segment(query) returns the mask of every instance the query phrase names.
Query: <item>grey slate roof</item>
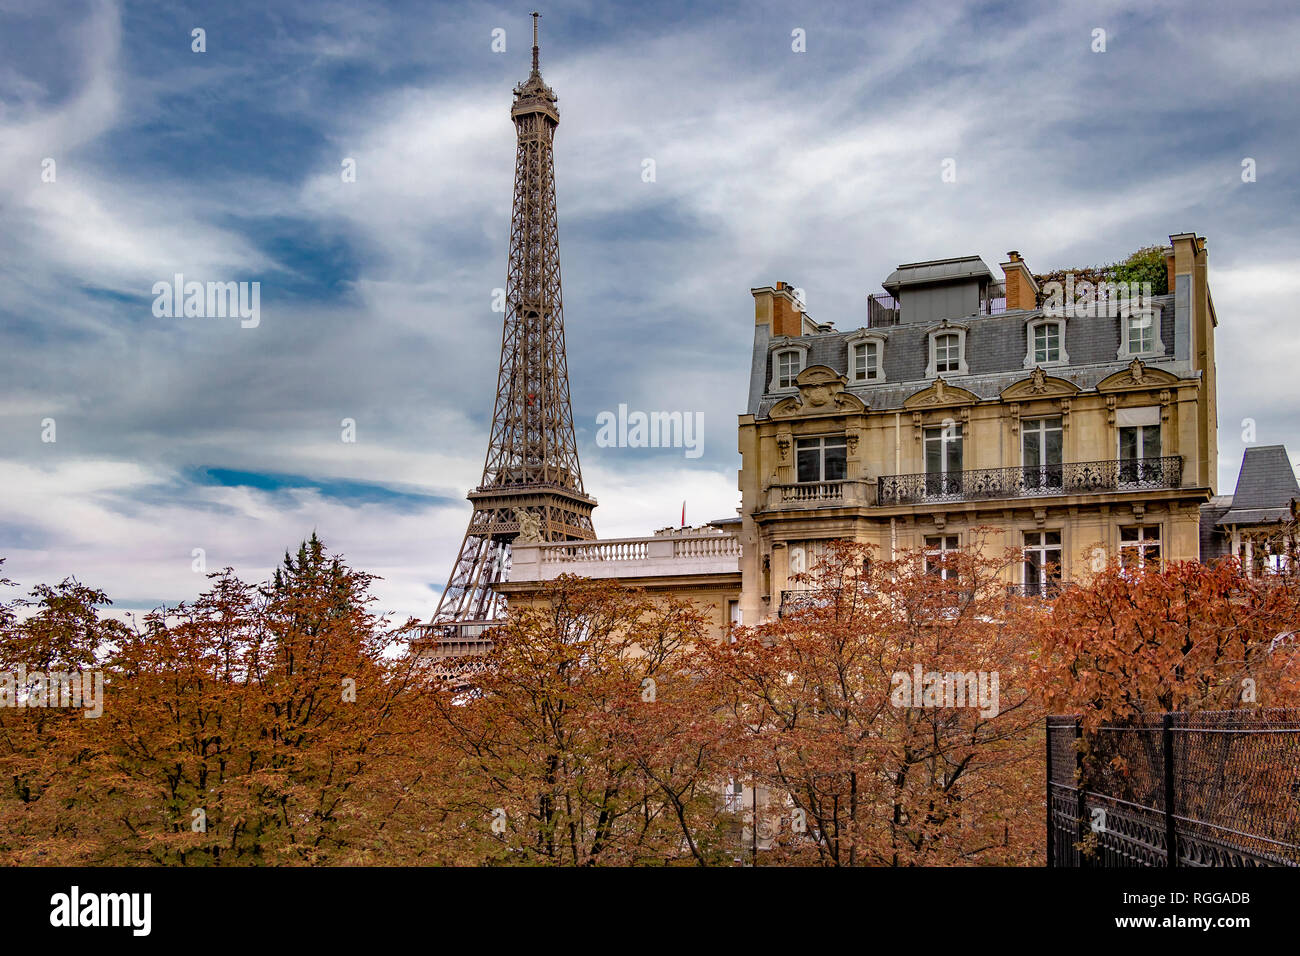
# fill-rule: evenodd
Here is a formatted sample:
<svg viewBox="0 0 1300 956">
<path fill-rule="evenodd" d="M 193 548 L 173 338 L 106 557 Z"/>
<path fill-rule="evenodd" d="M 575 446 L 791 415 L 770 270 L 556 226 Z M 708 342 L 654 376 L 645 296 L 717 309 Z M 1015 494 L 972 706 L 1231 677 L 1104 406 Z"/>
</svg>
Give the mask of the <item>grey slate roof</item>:
<svg viewBox="0 0 1300 956">
<path fill-rule="evenodd" d="M 1201 505 L 1199 531 L 1200 547 L 1199 552 L 1201 561 L 1207 563 L 1219 558 L 1228 556 L 1231 550 L 1228 536 L 1216 527 L 1216 522 L 1232 505 L 1232 495 L 1218 495 Z"/>
<path fill-rule="evenodd" d="M 901 286 L 934 282 L 956 281 L 976 277 L 992 279 L 992 273 L 978 255 L 947 259 L 926 261 L 899 265 L 881 285 L 888 291 L 895 294 Z"/>
<path fill-rule="evenodd" d="M 1290 500 L 1300 497 L 1300 488 L 1284 445 L 1270 445 L 1246 448 L 1230 507 L 1214 522 L 1220 527 L 1271 522 L 1290 518 Z"/>
<path fill-rule="evenodd" d="M 1028 376 L 1024 361 L 1027 349 L 1026 325 L 1043 314 L 1042 310 L 1016 310 L 994 315 L 973 315 L 949 320 L 968 327 L 965 352 L 970 375 L 944 374 L 945 382 L 967 389 L 984 399 L 995 399 L 1004 388 Z M 906 398 L 933 382 L 924 376 L 929 358 L 928 332 L 935 326 L 927 323 L 903 324 L 870 330 L 885 337 L 883 364 L 886 382 L 875 385 L 849 385 L 849 390 L 873 409 L 898 409 Z M 1093 387 L 1104 378 L 1129 364 L 1129 359 L 1116 359 L 1121 340 L 1120 318 L 1067 317 L 1064 344 L 1070 365 L 1047 369 L 1050 375 L 1068 380 L 1084 389 Z M 856 329 L 787 339 L 756 341 L 749 410 L 760 419 L 767 417 L 772 407 L 790 393 L 769 394 L 766 389 L 773 376 L 772 358 L 777 340 L 808 347 L 805 366 L 825 365 L 847 376 L 847 342 L 865 329 Z M 1192 374 L 1190 364 L 1175 359 L 1175 297 L 1168 295 L 1152 299 L 1161 309 L 1160 338 L 1165 350 L 1161 357 L 1142 360 L 1149 366 L 1164 368 L 1185 377 Z"/>
</svg>

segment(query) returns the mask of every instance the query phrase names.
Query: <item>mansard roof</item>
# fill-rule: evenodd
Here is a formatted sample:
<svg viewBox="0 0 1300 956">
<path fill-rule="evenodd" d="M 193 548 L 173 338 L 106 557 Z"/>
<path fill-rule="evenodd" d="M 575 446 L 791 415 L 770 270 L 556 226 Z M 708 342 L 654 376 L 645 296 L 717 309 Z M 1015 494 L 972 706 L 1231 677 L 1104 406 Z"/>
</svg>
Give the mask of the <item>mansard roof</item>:
<svg viewBox="0 0 1300 956">
<path fill-rule="evenodd" d="M 846 389 L 873 409 L 901 409 L 908 398 L 933 383 L 925 374 L 928 361 L 930 324 L 906 324 L 846 330 L 766 341 L 754 357 L 749 412 L 766 419 L 772 408 L 790 393 L 768 394 L 766 384 L 772 381 L 772 356 L 783 347 L 796 346 L 806 350 L 805 366 L 822 365 L 847 376 L 849 342 L 869 332 L 883 339 L 884 384 L 849 383 Z M 965 353 L 970 375 L 946 375 L 949 384 L 969 391 L 982 400 L 996 400 L 1004 390 L 1030 376 L 1033 370 L 1025 368 L 1027 325 L 1046 316 L 1042 310 L 1013 310 L 998 314 L 954 317 L 951 322 L 967 328 Z M 1100 317 L 1066 317 L 1067 366 L 1048 367 L 1047 374 L 1083 390 L 1091 390 L 1108 377 L 1128 369 L 1132 359 L 1118 357 L 1121 341 L 1120 319 Z M 1155 296 L 1153 302 L 1160 307 L 1160 336 L 1166 354 L 1141 360 L 1146 368 L 1183 378 L 1196 377 L 1188 362 L 1176 359 L 1174 296 Z"/>
<path fill-rule="evenodd" d="M 1291 499 L 1300 498 L 1300 488 L 1285 447 L 1281 444 L 1246 448 L 1235 490 L 1229 507 L 1216 521 L 1217 526 L 1257 524 L 1287 520 L 1290 516 Z"/>
</svg>

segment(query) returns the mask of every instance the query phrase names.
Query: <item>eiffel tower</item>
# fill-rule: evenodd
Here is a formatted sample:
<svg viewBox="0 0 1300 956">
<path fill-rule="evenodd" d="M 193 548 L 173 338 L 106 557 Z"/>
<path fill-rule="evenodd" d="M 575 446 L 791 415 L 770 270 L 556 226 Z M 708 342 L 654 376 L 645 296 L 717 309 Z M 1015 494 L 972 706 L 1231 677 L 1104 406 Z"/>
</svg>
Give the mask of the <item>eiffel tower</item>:
<svg viewBox="0 0 1300 956">
<path fill-rule="evenodd" d="M 511 115 L 518 135 L 504 325 L 492 430 L 480 484 L 467 495 L 474 509 L 457 558 L 427 635 L 441 645 L 433 655 L 451 657 L 484 652 L 488 643 L 481 635 L 489 624 L 504 615 L 505 603 L 493 586 L 508 579 L 511 542 L 521 535 L 525 541 L 594 540 L 591 512 L 597 503 L 584 492 L 573 425 L 564 333 L 552 139 L 559 120 L 555 93 L 545 84 L 539 71 L 538 13 L 533 13 L 532 72 L 515 90 Z"/>
</svg>

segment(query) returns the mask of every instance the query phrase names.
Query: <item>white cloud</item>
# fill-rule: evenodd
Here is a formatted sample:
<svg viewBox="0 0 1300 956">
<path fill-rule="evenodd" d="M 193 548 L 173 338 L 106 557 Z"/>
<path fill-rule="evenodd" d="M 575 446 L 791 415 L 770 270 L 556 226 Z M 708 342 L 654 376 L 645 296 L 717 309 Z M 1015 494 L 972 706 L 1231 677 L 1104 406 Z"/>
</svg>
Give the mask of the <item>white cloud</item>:
<svg viewBox="0 0 1300 956">
<path fill-rule="evenodd" d="M 180 69 L 145 76 L 124 56 L 117 9 L 100 3 L 69 40 L 80 53 L 73 93 L 50 106 L 44 84 L 7 62 L 0 71 L 0 200 L 13 227 L 0 234 L 4 308 L 21 320 L 0 331 L 6 387 L 0 418 L 5 496 L 0 523 L 43 528 L 41 541 L 11 551 L 10 571 L 29 583 L 72 574 L 140 599 L 195 593 L 189 549 L 209 546 L 209 566 L 229 563 L 253 578 L 314 528 L 358 566 L 386 575 L 379 594 L 406 612 L 430 611 L 469 516 L 468 503 L 414 511 L 341 503 L 309 491 L 286 495 L 187 484 L 183 476 L 202 466 L 369 481 L 459 496 L 480 477 L 500 344 L 500 315 L 489 310 L 492 289 L 505 284 L 514 145 L 509 86 L 526 75 L 525 18 L 482 6 L 417 25 L 332 2 L 311 9 L 312 30 L 276 12 L 277 62 L 211 58 L 208 72 Z M 1035 269 L 1108 261 L 1185 228 L 1211 237 L 1226 474 L 1236 478 L 1229 425 L 1247 414 L 1261 418 L 1261 441 L 1295 439 L 1294 342 L 1272 333 L 1292 326 L 1294 235 L 1258 224 L 1293 206 L 1294 125 L 1268 85 L 1286 83 L 1298 68 L 1282 54 L 1298 31 L 1295 12 L 1234 20 L 1169 4 L 1138 14 L 1121 5 L 1017 12 L 994 23 L 974 8 L 916 4 L 862 18 L 839 9 L 808 9 L 809 53 L 790 54 L 786 15 L 768 7 L 741 25 L 678 12 L 632 28 L 591 4 L 595 40 L 543 46 L 543 71 L 560 96 L 557 166 L 571 373 L 588 492 L 601 500 L 594 519 L 602 535 L 640 535 L 676 521 L 684 497 L 692 524 L 735 512 L 735 417 L 744 407 L 753 308 L 747 288 L 782 278 L 805 288 L 813 315 L 847 329 L 865 321 L 863 300 L 897 262 L 979 252 L 992 265 L 1018 247 Z M 80 284 L 140 294 L 178 268 L 192 276 L 246 278 L 280 266 L 241 222 L 258 215 L 341 237 L 359 274 L 348 295 L 324 304 L 281 302 L 257 335 L 201 326 L 142 326 L 130 308 L 80 294 Z M 171 95 L 221 96 L 255 82 L 269 95 L 268 118 L 312 131 L 288 181 L 267 172 L 219 182 L 109 168 L 100 149 L 108 135 L 166 117 Z M 673 456 L 591 448 L 592 415 L 623 401 L 637 408 L 707 412 L 707 458 L 692 466 Z M 376 93 L 340 109 L 324 78 L 341 65 L 375 68 Z M 1262 181 L 1243 192 L 1224 153 L 1260 154 Z M 511 25 L 510 57 L 488 54 L 488 27 Z M 1110 53 L 1086 54 L 1092 22 L 1111 29 Z M 1220 143 L 1207 116 L 1253 118 Z M 40 416 L 58 415 L 57 450 L 35 440 Z M 40 158 L 58 158 L 58 185 L 39 183 Z M 358 419 L 358 444 L 337 441 L 342 416 Z M 958 183 L 940 182 L 939 161 L 957 159 Z M 342 158 L 357 159 L 357 182 L 341 182 Z M 641 182 L 641 160 L 656 159 L 657 182 Z M 300 63 L 301 72 L 274 83 L 280 62 Z M 1252 385 L 1262 374 L 1278 384 L 1265 395 Z"/>
</svg>

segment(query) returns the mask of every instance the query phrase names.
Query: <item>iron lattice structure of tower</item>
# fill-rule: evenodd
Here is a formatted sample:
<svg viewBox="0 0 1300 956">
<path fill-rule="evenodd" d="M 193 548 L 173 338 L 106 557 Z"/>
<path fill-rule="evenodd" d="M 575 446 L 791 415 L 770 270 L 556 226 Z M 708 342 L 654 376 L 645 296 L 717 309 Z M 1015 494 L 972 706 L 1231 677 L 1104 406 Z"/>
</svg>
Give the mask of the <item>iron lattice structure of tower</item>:
<svg viewBox="0 0 1300 956">
<path fill-rule="evenodd" d="M 433 619 L 434 636 L 445 642 L 473 644 L 487 623 L 502 617 L 506 604 L 493 587 L 508 578 L 511 543 L 518 538 L 527 541 L 594 540 L 591 512 L 597 503 L 584 492 L 573 425 L 564 332 L 553 152 L 554 133 L 559 121 L 555 94 L 543 81 L 539 71 L 538 14 L 533 14 L 532 74 L 515 89 L 511 114 L 518 136 L 503 336 L 492 427 L 481 483 L 467 495 L 474 509 L 450 578 Z"/>
</svg>

